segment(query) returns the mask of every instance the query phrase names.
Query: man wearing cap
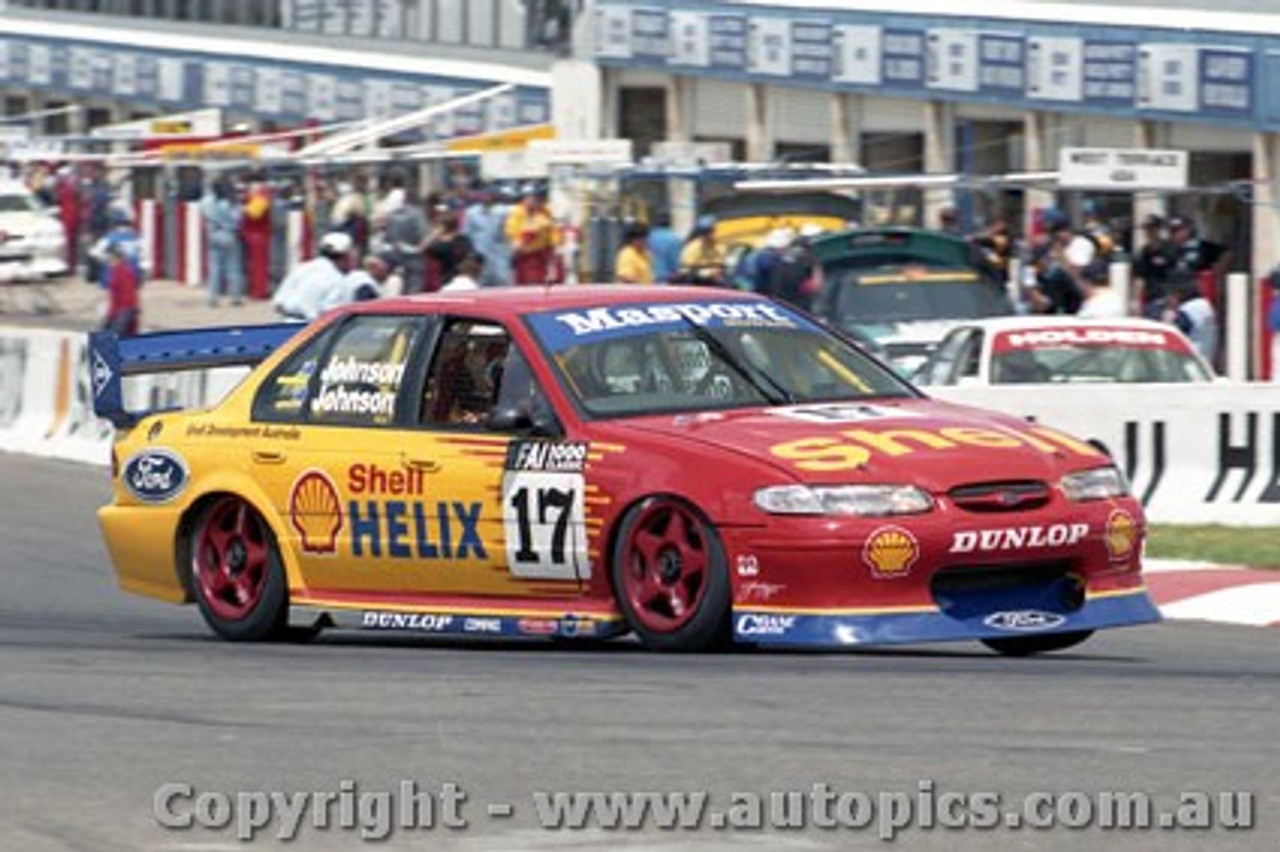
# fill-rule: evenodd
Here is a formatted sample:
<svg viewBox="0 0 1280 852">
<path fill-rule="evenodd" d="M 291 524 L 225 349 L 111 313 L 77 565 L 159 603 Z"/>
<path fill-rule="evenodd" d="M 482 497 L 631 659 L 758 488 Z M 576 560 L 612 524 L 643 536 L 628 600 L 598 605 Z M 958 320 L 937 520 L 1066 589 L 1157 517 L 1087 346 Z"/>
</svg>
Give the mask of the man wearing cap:
<svg viewBox="0 0 1280 852">
<path fill-rule="evenodd" d="M 1164 231 L 1165 222 L 1161 216 L 1151 214 L 1142 221 L 1143 243 L 1134 260 L 1133 269 L 1135 284 L 1135 300 L 1143 316 L 1153 319 L 1160 319 L 1164 312 L 1168 295 L 1168 284 L 1174 260 L 1172 249 Z"/>
<path fill-rule="evenodd" d="M 648 226 L 641 222 L 627 223 L 624 233 L 624 244 L 618 253 L 615 263 L 615 279 L 618 283 L 629 284 L 652 284 L 655 280 L 654 265 L 648 244 L 650 233 Z"/>
<path fill-rule="evenodd" d="M 329 232 L 321 241 L 318 256 L 298 266 L 282 282 L 273 299 L 276 310 L 285 317 L 296 320 L 312 321 L 328 310 L 346 302 L 350 293 L 347 276 L 350 269 L 354 245 L 351 236 L 343 232 Z"/>
<path fill-rule="evenodd" d="M 557 240 L 556 224 L 545 202 L 545 195 L 539 188 L 528 186 L 521 204 L 512 209 L 506 220 L 506 234 L 512 249 L 514 280 L 517 285 L 539 285 L 549 283 Z"/>
<path fill-rule="evenodd" d="M 108 215 L 110 229 L 94 247 L 93 252 L 100 265 L 99 285 L 104 289 L 109 289 L 111 274 L 111 256 L 118 250 L 130 265 L 137 284 L 141 286 L 144 280 L 144 274 L 141 237 L 134 225 L 132 214 L 124 204 L 115 204 L 110 209 Z"/>
<path fill-rule="evenodd" d="M 681 278 L 692 283 L 705 284 L 720 284 L 724 282 L 726 269 L 726 254 L 715 238 L 715 217 L 704 215 L 697 220 L 693 231 L 681 254 Z"/>
<path fill-rule="evenodd" d="M 1109 264 L 1104 257 L 1097 257 L 1074 272 L 1085 297 L 1077 313 L 1078 317 L 1090 319 L 1114 319 L 1123 318 L 1128 314 L 1123 301 L 1110 285 Z"/>
<path fill-rule="evenodd" d="M 1065 217 L 1049 219 L 1046 215 L 1048 231 L 1047 242 L 1037 249 L 1032 261 L 1037 283 L 1027 294 L 1033 312 L 1048 314 L 1075 314 L 1084 300 L 1080 286 L 1070 267 L 1083 267 L 1093 260 L 1092 254 L 1086 257 L 1085 243 L 1090 242 L 1084 237 L 1079 237 L 1083 242 L 1076 242 L 1077 237 L 1070 223 Z M 1068 252 L 1074 243 L 1076 250 Z"/>
<path fill-rule="evenodd" d="M 1177 271 L 1197 276 L 1205 272 L 1211 271 L 1216 274 L 1225 271 L 1228 257 L 1228 249 L 1220 244 L 1200 237 L 1196 226 L 1189 218 L 1182 216 L 1174 216 L 1169 221 L 1169 234 L 1174 256 L 1174 266 Z"/>
</svg>

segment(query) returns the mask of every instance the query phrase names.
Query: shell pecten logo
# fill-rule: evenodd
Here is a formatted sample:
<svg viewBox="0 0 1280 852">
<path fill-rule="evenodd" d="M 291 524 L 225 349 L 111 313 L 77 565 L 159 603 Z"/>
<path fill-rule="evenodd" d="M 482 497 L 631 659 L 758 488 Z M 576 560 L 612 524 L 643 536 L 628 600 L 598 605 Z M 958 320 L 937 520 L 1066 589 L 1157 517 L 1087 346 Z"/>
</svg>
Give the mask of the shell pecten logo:
<svg viewBox="0 0 1280 852">
<path fill-rule="evenodd" d="M 918 541 L 910 531 L 897 526 L 885 526 L 877 529 L 867 538 L 862 551 L 863 561 L 871 571 L 872 575 L 879 578 L 896 578 L 906 576 L 920 556 L 920 549 Z"/>
<path fill-rule="evenodd" d="M 1132 515 L 1125 510 L 1117 509 L 1111 513 L 1107 522 L 1105 536 L 1105 543 L 1112 560 L 1116 562 L 1122 562 L 1127 560 L 1132 556 L 1139 538 L 1138 526 Z"/>
<path fill-rule="evenodd" d="M 343 517 L 337 489 L 331 478 L 324 471 L 313 469 L 302 473 L 294 483 L 290 494 L 289 513 L 291 524 L 301 537 L 301 549 L 307 554 L 330 555 L 336 553 L 336 537 L 342 527 Z"/>
</svg>

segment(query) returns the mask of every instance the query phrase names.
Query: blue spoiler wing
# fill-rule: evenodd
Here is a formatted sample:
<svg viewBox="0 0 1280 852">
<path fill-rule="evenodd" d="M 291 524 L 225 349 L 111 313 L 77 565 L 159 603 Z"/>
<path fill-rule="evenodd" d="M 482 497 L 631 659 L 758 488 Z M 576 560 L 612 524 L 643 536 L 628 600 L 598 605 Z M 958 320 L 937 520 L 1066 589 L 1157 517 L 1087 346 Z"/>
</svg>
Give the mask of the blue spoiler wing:
<svg viewBox="0 0 1280 852">
<path fill-rule="evenodd" d="M 95 414 L 122 429 L 131 426 L 153 411 L 127 411 L 123 398 L 123 380 L 125 376 L 237 366 L 251 366 L 262 362 L 280 346 L 307 326 L 297 322 L 266 325 L 165 331 L 123 338 L 111 331 L 98 331 L 89 333 L 89 366 Z"/>
</svg>

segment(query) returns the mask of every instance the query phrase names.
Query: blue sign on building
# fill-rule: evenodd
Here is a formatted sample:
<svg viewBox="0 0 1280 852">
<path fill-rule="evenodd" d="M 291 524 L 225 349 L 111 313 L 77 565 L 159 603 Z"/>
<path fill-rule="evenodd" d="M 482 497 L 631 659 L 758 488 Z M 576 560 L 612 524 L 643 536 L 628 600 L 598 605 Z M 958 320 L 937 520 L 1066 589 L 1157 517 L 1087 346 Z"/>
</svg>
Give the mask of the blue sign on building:
<svg viewBox="0 0 1280 852">
<path fill-rule="evenodd" d="M 1023 96 L 1025 92 L 1026 78 L 1026 64 L 1025 39 L 1019 35 L 983 33 L 979 38 L 979 90 L 987 94 Z"/>
<path fill-rule="evenodd" d="M 925 32 L 917 30 L 891 29 L 886 28 L 882 35 L 882 81 L 887 86 L 918 88 L 923 86 L 925 70 Z"/>
</svg>

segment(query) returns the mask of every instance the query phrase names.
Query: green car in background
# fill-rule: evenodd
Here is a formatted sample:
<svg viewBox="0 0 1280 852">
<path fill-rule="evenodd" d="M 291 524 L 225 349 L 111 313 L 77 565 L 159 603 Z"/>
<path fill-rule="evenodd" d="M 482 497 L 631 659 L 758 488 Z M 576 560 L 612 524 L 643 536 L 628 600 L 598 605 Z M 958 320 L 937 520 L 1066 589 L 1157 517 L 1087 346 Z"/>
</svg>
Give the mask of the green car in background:
<svg viewBox="0 0 1280 852">
<path fill-rule="evenodd" d="M 897 369 L 907 375 L 922 363 L 945 334 L 960 321 L 1011 315 L 1015 310 L 1005 282 L 981 262 L 965 239 L 934 231 L 902 227 L 845 230 L 815 238 L 812 249 L 822 266 L 823 284 L 813 304 L 813 311 L 832 325 L 850 332 L 860 332 L 877 341 Z"/>
</svg>

